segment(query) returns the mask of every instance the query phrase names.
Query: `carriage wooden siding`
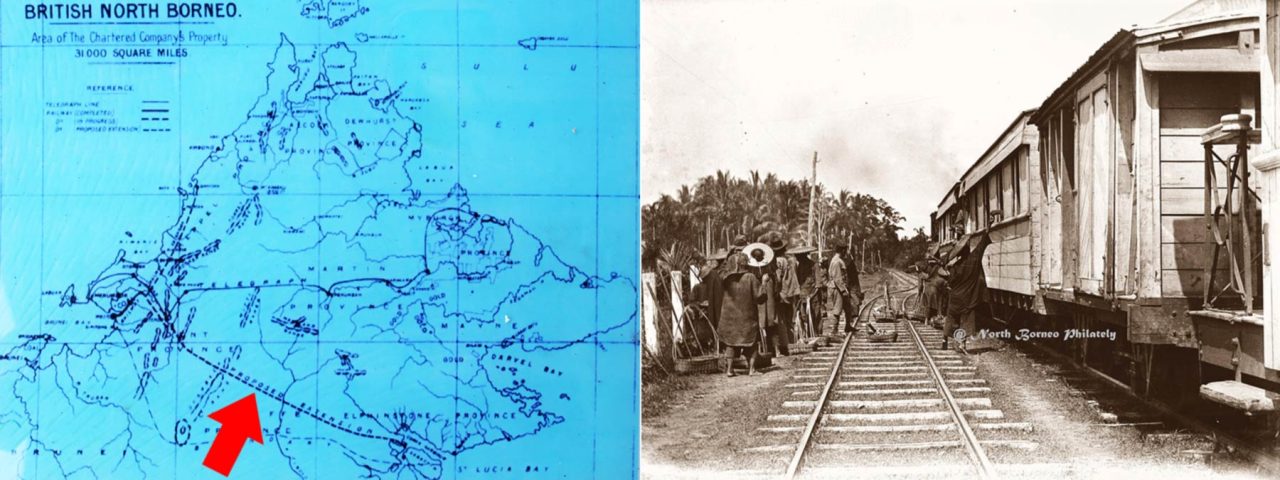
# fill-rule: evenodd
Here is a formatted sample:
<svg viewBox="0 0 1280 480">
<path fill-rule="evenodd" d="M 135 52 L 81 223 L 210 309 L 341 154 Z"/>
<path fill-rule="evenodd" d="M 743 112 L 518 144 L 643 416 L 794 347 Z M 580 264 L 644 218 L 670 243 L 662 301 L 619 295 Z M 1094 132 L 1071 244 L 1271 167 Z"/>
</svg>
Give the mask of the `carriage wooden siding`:
<svg viewBox="0 0 1280 480">
<path fill-rule="evenodd" d="M 1036 259 L 1032 254 L 1035 217 L 1033 213 L 1039 191 L 1031 180 L 1039 167 L 1038 138 L 1036 128 L 1028 122 L 1031 110 L 1019 116 L 964 175 L 940 205 L 933 217 L 936 240 L 948 244 L 955 240 L 944 227 L 954 223 L 957 211 L 967 211 L 969 231 L 990 229 L 992 242 L 982 259 L 989 289 L 1030 297 L 1035 295 L 1036 288 L 1034 275 Z M 989 212 L 1000 212 L 994 225 L 987 225 Z"/>
<path fill-rule="evenodd" d="M 963 183 L 971 193 L 966 196 L 966 203 L 983 211 L 984 215 L 970 215 L 970 219 L 978 223 L 980 228 L 990 228 L 992 241 L 983 259 L 988 286 L 993 289 L 1030 296 L 1035 294 L 1031 253 L 1032 239 L 1032 223 L 1031 206 L 1035 200 L 1030 189 L 1030 172 L 1039 163 L 1030 161 L 1036 154 L 1038 139 L 1036 128 L 1028 123 L 1030 111 L 1020 115 L 981 158 L 974 168 L 964 178 Z M 999 211 L 995 225 L 986 225 L 988 217 L 985 212 Z"/>
<path fill-rule="evenodd" d="M 1195 346 L 1194 329 L 1185 312 L 1202 304 L 1205 263 L 1211 260 L 1206 243 L 1204 161 L 1199 135 L 1228 113 L 1255 114 L 1259 88 L 1257 46 L 1259 21 L 1257 14 L 1227 14 L 1190 19 L 1176 18 L 1154 28 L 1122 30 L 1105 43 L 1036 109 L 1023 112 L 948 193 L 934 215 L 935 240 L 945 243 L 952 240 L 945 231 L 961 208 L 968 211 L 972 229 L 991 229 L 993 243 L 985 258 L 989 287 L 996 292 L 1035 298 L 1028 310 L 1048 315 L 1090 311 L 1106 321 L 1121 323 L 1129 342 Z M 985 224 L 986 213 L 994 209 L 1001 210 L 1004 219 L 992 227 Z M 1219 186 L 1225 185 L 1226 171 L 1218 167 Z"/>
<path fill-rule="evenodd" d="M 1200 133 L 1217 122 L 1222 115 L 1245 112 L 1252 115 L 1258 86 L 1257 76 L 1249 74 L 1191 74 L 1170 73 L 1159 75 L 1160 93 L 1161 294 L 1166 297 L 1203 297 L 1204 270 L 1211 259 L 1211 247 L 1206 244 L 1208 234 L 1203 217 L 1205 188 L 1204 151 L 1200 143 Z M 1219 257 L 1215 286 L 1220 289 L 1227 277 L 1225 251 Z M 1228 173 L 1219 164 L 1216 168 L 1219 191 L 1224 196 Z M 1223 160 L 1231 156 L 1230 145 L 1216 148 Z"/>
</svg>

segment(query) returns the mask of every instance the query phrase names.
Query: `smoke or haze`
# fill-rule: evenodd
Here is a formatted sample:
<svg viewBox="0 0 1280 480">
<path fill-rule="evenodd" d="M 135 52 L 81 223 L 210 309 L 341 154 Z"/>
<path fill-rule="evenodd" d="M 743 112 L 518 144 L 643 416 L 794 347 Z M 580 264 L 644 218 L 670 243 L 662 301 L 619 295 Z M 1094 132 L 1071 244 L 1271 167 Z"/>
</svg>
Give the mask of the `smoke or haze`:
<svg viewBox="0 0 1280 480">
<path fill-rule="evenodd" d="M 905 233 L 928 224 L 928 216 L 954 181 L 995 139 L 1020 111 L 1035 107 L 1122 26 L 1154 23 L 1188 4 L 1191 0 L 986 0 L 964 1 L 938 0 L 642 0 L 642 201 L 647 203 L 720 168 L 741 177 L 753 169 L 787 178 L 808 177 L 813 150 L 819 151 L 819 180 L 833 190 L 847 189 L 884 198 L 907 218 Z"/>
</svg>

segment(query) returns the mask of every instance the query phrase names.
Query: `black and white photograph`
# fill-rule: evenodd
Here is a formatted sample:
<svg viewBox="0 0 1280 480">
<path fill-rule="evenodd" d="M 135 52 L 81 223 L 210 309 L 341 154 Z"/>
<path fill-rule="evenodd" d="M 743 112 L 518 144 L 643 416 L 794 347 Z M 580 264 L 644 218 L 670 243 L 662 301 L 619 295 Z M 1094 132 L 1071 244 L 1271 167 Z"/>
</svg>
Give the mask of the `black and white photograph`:
<svg viewBox="0 0 1280 480">
<path fill-rule="evenodd" d="M 1280 0 L 1061 0 L 896 1 L 647 0 L 641 2 L 640 171 L 640 479 L 1123 478 L 1259 479 L 1280 477 L 1280 310 L 1272 299 L 1280 296 L 1280 199 Z"/>
</svg>

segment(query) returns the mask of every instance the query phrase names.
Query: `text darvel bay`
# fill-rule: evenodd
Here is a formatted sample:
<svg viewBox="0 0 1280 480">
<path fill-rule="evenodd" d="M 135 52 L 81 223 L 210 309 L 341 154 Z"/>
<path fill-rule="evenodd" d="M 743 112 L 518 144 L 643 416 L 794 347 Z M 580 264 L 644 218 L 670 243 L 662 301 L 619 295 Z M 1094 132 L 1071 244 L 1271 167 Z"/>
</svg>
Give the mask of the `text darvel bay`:
<svg viewBox="0 0 1280 480">
<path fill-rule="evenodd" d="M 192 18 L 233 18 L 239 16 L 239 10 L 235 2 L 173 2 L 164 4 L 156 3 L 134 3 L 116 2 L 95 4 L 87 3 L 41 3 L 24 5 L 24 18 L 30 20 L 61 20 L 65 19 L 78 20 L 96 19 L 107 20 L 123 19 Z"/>
</svg>

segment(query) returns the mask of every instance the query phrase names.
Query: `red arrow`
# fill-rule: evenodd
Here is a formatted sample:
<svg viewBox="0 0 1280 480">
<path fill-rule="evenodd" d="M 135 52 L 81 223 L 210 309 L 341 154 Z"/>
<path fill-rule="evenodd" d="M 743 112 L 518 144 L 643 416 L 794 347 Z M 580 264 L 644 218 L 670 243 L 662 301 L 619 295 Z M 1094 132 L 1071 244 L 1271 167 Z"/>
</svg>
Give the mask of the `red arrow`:
<svg viewBox="0 0 1280 480">
<path fill-rule="evenodd" d="M 210 418 L 222 424 L 203 462 L 205 466 L 225 476 L 229 476 L 230 472 L 246 441 L 251 439 L 260 444 L 264 443 L 255 396 L 253 393 L 209 415 Z"/>
</svg>

